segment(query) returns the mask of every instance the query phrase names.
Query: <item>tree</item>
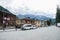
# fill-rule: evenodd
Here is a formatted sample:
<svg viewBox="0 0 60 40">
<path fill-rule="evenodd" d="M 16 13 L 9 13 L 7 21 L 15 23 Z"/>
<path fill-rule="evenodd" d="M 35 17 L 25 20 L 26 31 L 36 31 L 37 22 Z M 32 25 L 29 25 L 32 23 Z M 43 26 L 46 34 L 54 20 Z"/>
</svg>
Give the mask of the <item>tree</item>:
<svg viewBox="0 0 60 40">
<path fill-rule="evenodd" d="M 47 25 L 50 26 L 51 24 L 51 20 L 50 18 L 47 22 Z"/>
<path fill-rule="evenodd" d="M 60 22 L 60 10 L 59 5 L 57 5 L 57 9 L 56 16 L 56 26 L 58 22 L 59 24 Z"/>
</svg>

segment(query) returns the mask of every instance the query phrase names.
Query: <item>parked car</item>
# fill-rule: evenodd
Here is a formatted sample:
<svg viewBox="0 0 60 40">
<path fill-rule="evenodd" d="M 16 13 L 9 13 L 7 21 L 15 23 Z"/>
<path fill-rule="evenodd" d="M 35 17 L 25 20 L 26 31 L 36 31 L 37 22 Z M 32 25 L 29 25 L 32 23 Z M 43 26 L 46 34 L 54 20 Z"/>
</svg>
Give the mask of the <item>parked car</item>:
<svg viewBox="0 0 60 40">
<path fill-rule="evenodd" d="M 60 23 L 57 23 L 57 27 L 60 27 Z"/>
<path fill-rule="evenodd" d="M 35 25 L 29 24 L 25 24 L 20 28 L 23 30 L 35 29 L 37 27 Z"/>
</svg>

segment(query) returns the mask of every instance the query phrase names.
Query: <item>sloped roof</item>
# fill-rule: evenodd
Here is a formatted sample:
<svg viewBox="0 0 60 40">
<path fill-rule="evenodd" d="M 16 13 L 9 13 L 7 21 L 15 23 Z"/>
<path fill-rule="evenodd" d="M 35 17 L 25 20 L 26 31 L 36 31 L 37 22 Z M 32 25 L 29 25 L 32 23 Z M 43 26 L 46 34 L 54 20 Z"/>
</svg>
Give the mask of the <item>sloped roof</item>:
<svg viewBox="0 0 60 40">
<path fill-rule="evenodd" d="M 1 6 L 0 7 L 0 11 L 10 14 L 15 15 L 13 14 L 5 8 Z"/>
<path fill-rule="evenodd" d="M 22 18 L 21 20 L 30 20 L 34 21 L 38 20 L 38 21 L 40 20 L 28 17 L 24 17 L 26 18 Z"/>
</svg>

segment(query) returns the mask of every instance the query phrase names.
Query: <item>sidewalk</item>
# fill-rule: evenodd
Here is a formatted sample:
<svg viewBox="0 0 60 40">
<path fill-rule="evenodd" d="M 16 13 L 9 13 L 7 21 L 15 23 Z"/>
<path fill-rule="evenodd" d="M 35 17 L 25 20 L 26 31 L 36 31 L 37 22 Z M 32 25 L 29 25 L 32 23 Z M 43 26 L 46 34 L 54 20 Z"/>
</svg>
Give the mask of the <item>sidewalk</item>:
<svg viewBox="0 0 60 40">
<path fill-rule="evenodd" d="M 16 31 L 15 26 L 6 26 L 5 30 L 4 31 Z M 0 32 L 2 32 L 3 31 L 3 27 L 1 25 L 0 27 Z M 20 28 L 18 29 L 17 27 L 17 31 L 18 31 L 22 30 Z"/>
<path fill-rule="evenodd" d="M 16 29 L 6 29 L 3 31 L 16 31 Z M 21 29 L 17 29 L 17 31 L 21 31 Z M 0 30 L 1 33 L 3 30 Z"/>
</svg>

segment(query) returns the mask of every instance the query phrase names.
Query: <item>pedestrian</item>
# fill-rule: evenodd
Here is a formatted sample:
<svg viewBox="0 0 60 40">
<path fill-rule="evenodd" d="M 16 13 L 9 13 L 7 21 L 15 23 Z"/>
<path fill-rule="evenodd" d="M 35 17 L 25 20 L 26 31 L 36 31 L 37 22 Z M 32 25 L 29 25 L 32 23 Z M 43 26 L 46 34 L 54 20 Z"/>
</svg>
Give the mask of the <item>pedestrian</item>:
<svg viewBox="0 0 60 40">
<path fill-rule="evenodd" d="M 6 25 L 4 22 L 3 27 L 3 31 L 5 31 Z"/>
<path fill-rule="evenodd" d="M 17 26 L 15 24 L 15 28 L 17 32 Z"/>
</svg>

